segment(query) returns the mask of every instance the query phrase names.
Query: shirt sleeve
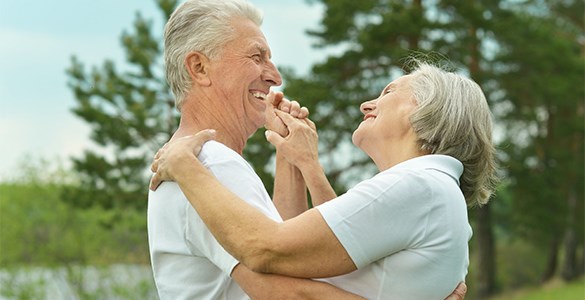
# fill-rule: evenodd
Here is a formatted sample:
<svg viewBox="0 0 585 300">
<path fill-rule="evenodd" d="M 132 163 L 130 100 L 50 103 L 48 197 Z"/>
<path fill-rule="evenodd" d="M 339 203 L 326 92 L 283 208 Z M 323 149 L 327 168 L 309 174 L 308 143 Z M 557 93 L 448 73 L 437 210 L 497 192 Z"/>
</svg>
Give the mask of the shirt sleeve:
<svg viewBox="0 0 585 300">
<path fill-rule="evenodd" d="M 217 153 L 211 157 L 203 160 L 204 164 L 226 188 L 268 216 L 278 221 L 280 217 L 275 209 L 271 210 L 270 198 L 267 193 L 262 183 L 253 170 L 244 160 L 239 157 L 233 157 L 231 152 L 228 152 L 219 154 Z M 185 237 L 190 247 L 199 251 L 213 263 L 226 273 L 231 274 L 232 270 L 238 263 L 216 240 L 203 222 L 200 217 L 192 206 L 189 204 L 186 206 L 188 219 L 185 233 Z M 222 148 L 213 150 L 223 151 Z"/>
<path fill-rule="evenodd" d="M 357 267 L 361 268 L 375 261 L 404 249 L 414 247 L 423 240 L 427 224 L 431 198 L 431 191 L 420 176 L 416 173 L 394 174 L 379 174 L 373 178 L 360 183 L 346 193 L 335 199 L 316 207 L 350 256 Z"/>
</svg>

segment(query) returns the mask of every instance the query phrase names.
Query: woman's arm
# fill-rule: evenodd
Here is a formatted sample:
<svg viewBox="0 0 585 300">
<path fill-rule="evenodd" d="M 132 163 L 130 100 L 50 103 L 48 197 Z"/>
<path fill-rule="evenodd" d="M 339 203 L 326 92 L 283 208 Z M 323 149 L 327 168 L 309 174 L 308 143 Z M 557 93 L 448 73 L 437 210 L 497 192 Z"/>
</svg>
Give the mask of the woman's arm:
<svg viewBox="0 0 585 300">
<path fill-rule="evenodd" d="M 195 156 L 204 142 L 213 138 L 213 131 L 208 130 L 191 137 L 179 139 L 170 146 L 165 144 L 164 150 L 157 153 L 151 170 L 156 173 L 151 181 L 151 189 L 155 189 L 163 180 L 179 178 L 178 183 L 191 203 L 195 208 L 216 238 L 229 252 L 241 262 L 255 271 L 309 278 L 328 277 L 348 273 L 356 269 L 355 265 L 316 209 L 312 209 L 284 223 L 276 223 L 240 199 L 223 187 L 207 169 L 202 166 Z M 246 269 L 236 272 L 237 267 L 231 275 L 237 280 L 242 280 L 241 286 L 249 284 L 246 288 L 253 288 L 254 277 L 247 277 L 251 271 Z M 452 300 L 464 299 L 466 289 L 463 282 L 447 299 Z M 281 280 L 276 276 L 272 280 Z M 248 290 L 246 292 L 263 292 Z"/>
<path fill-rule="evenodd" d="M 298 168 L 291 164 L 277 152 L 276 159 L 276 169 L 273 194 L 273 202 L 282 218 L 286 220 L 300 214 L 308 209 L 306 187 L 304 180 L 301 173 Z M 267 97 L 267 104 L 265 113 L 266 119 L 265 128 L 282 136 L 287 136 L 289 132 L 287 127 L 276 113 L 279 110 L 294 118 L 302 119 L 308 117 L 308 109 L 301 107 L 298 102 L 285 99 L 281 92 L 270 92 Z"/>
<path fill-rule="evenodd" d="M 155 188 L 163 180 L 175 180 L 215 237 L 226 250 L 242 263 L 254 271 L 306 278 L 330 277 L 351 272 L 357 268 L 345 250 L 316 209 L 312 209 L 283 223 L 273 221 L 226 189 L 197 159 L 193 149 L 199 150 L 204 141 L 209 140 L 214 135 L 209 131 L 204 131 L 195 136 L 179 139 L 169 144 L 158 153 L 152 167 L 154 173 L 151 188 Z"/>
<path fill-rule="evenodd" d="M 297 167 L 300 171 L 310 192 L 313 205 L 316 206 L 337 197 L 327 178 L 318 160 L 318 137 L 315 124 L 307 118 L 303 119 L 295 119 L 288 114 L 276 111 L 276 115 L 280 118 L 287 127 L 289 133 L 285 136 L 273 132 L 267 131 L 266 136 L 267 140 L 277 148 L 277 155 L 281 155 L 290 163 Z"/>
</svg>

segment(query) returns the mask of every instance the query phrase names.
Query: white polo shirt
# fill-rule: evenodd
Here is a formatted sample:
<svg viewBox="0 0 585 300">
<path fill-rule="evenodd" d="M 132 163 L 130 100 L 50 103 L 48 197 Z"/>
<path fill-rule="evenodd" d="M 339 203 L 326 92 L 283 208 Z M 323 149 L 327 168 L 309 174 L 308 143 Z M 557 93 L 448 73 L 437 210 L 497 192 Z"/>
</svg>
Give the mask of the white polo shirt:
<svg viewBox="0 0 585 300">
<path fill-rule="evenodd" d="M 325 281 L 371 299 L 444 299 L 452 292 L 460 281 L 464 281 L 469 263 L 468 252 L 468 242 L 473 234 L 468 222 L 466 201 L 459 187 L 459 179 L 463 171 L 462 163 L 452 157 L 441 155 L 426 155 L 403 162 L 360 183 L 341 196 L 317 207 L 327 223 L 359 269 L 346 275 L 328 279 Z"/>
<path fill-rule="evenodd" d="M 229 276 L 238 262 L 220 246 L 175 182 L 163 182 L 155 192 L 150 191 L 148 198 L 148 234 L 152 268 L 160 300 L 170 299 L 174 300 L 187 299 L 250 299 Z M 247 161 L 234 151 L 226 146 L 214 141 L 209 141 L 204 145 L 198 158 L 217 178 L 228 189 L 272 219 L 283 222 L 271 200 L 262 182 Z"/>
</svg>

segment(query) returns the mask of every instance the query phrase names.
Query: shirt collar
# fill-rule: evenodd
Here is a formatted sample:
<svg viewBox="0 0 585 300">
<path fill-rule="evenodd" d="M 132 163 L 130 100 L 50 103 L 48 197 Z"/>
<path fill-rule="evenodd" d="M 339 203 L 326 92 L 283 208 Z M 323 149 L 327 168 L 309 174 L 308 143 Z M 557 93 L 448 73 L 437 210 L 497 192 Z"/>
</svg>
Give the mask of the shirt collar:
<svg viewBox="0 0 585 300">
<path fill-rule="evenodd" d="M 446 155 L 430 154 L 417 157 L 404 161 L 394 166 L 386 171 L 396 171 L 408 169 L 411 170 L 420 170 L 431 169 L 439 171 L 444 173 L 450 176 L 456 181 L 458 185 L 460 184 L 459 179 L 461 176 L 464 168 L 462 163 L 455 158 Z"/>
</svg>

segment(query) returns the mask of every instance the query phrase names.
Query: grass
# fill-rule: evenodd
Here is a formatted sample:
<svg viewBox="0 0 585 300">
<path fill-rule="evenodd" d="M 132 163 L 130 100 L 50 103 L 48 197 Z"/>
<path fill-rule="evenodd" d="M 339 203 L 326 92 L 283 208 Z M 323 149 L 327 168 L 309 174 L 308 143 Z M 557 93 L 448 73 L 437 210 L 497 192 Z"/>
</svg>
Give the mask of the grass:
<svg viewBox="0 0 585 300">
<path fill-rule="evenodd" d="M 581 278 L 571 283 L 566 283 L 558 279 L 556 279 L 537 288 L 527 288 L 500 294 L 494 297 L 490 298 L 490 300 L 556 300 L 560 299 L 565 300 L 585 300 L 585 278 Z"/>
</svg>

